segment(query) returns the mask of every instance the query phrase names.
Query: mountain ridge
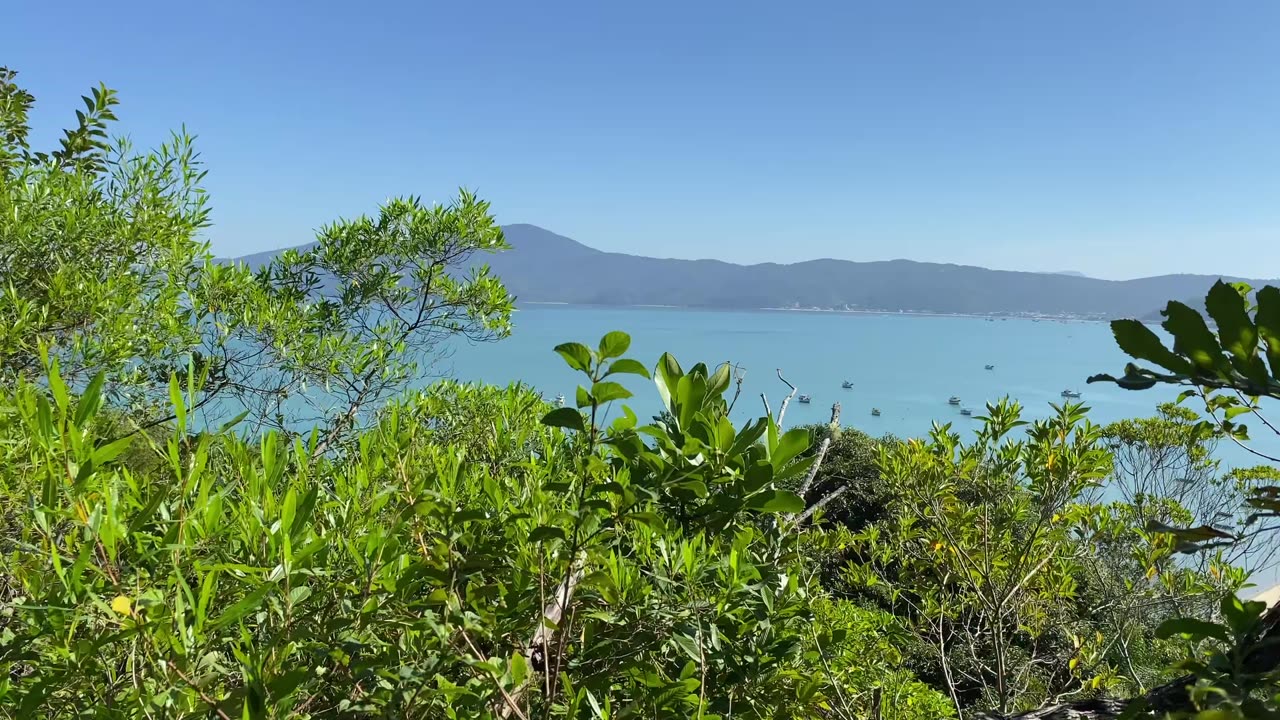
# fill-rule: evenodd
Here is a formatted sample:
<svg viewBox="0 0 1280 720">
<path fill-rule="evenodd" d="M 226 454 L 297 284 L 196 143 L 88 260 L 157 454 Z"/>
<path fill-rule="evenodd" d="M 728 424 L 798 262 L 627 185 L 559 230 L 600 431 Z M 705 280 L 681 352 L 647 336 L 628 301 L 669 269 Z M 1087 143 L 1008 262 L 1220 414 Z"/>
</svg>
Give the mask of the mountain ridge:
<svg viewBox="0 0 1280 720">
<path fill-rule="evenodd" d="M 659 258 L 600 250 L 535 225 L 519 223 L 503 226 L 511 251 L 476 257 L 476 262 L 487 262 L 519 301 L 592 305 L 666 305 L 695 308 L 752 310 L 781 308 L 990 315 L 1024 315 L 1097 319 L 1146 316 L 1172 298 L 1202 297 L 1216 279 L 1241 280 L 1236 277 L 1182 273 L 1123 280 L 1107 280 L 1079 274 L 990 269 L 978 266 L 900 259 L 868 261 L 820 258 L 787 263 L 738 264 L 716 259 Z M 254 266 L 267 262 L 283 248 L 232 259 Z M 1246 280 L 1256 285 L 1276 281 Z"/>
</svg>

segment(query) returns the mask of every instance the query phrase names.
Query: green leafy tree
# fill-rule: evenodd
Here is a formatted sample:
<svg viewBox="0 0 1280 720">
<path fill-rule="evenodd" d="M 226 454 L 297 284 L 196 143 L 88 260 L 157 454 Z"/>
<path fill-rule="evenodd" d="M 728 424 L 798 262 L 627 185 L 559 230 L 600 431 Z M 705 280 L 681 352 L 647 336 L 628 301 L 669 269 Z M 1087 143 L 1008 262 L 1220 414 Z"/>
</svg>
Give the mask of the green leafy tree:
<svg viewBox="0 0 1280 720">
<path fill-rule="evenodd" d="M 1143 390 L 1162 384 L 1186 386 L 1179 400 L 1200 399 L 1209 418 L 1202 425 L 1266 461 L 1278 462 L 1275 456 L 1250 445 L 1249 428 L 1241 419 L 1252 417 L 1275 435 L 1276 428 L 1265 416 L 1260 400 L 1280 398 L 1280 289 L 1266 286 L 1255 293 L 1248 285 L 1218 282 L 1209 290 L 1204 304 L 1216 332 L 1201 314 L 1183 303 L 1171 301 L 1163 312 L 1163 328 L 1172 338 L 1172 348 L 1146 325 L 1134 320 L 1115 320 L 1111 327 L 1121 349 L 1145 366 L 1130 362 L 1121 376 L 1097 375 L 1090 382 L 1113 382 L 1126 389 Z M 1271 648 L 1279 640 L 1280 615 L 1258 603 L 1242 603 L 1229 594 L 1224 600 L 1218 622 L 1187 618 L 1170 621 L 1164 628 L 1165 636 L 1186 638 L 1193 643 L 1182 666 L 1192 673 L 1144 696 L 1133 706 L 1186 716 L 1234 718 L 1267 716 L 1275 712 L 1276 671 L 1280 660 Z M 1280 513 L 1280 486 L 1269 484 L 1265 475 L 1255 474 L 1246 481 L 1248 514 L 1217 522 L 1177 527 L 1157 526 L 1172 538 L 1171 549 L 1188 552 L 1231 546 L 1274 531 L 1269 522 Z"/>
<path fill-rule="evenodd" d="M 1077 589 L 1078 553 L 1072 536 L 1078 526 L 1076 498 L 1107 475 L 1109 457 L 1099 442 L 1099 430 L 1086 420 L 1081 405 L 1064 404 L 1051 419 L 1028 424 L 1022 421 L 1017 403 L 991 404 L 974 441 L 966 444 L 947 426 L 935 427 L 928 441 L 910 440 L 884 450 L 880 466 L 885 479 L 900 490 L 889 519 L 861 533 L 869 565 L 849 567 L 851 579 L 872 585 L 885 584 L 889 601 L 933 655 L 958 713 L 971 704 L 995 707 L 1002 713 L 1014 708 L 1034 707 L 1074 682 L 1068 673 L 1068 660 L 1076 651 L 1062 630 L 1069 625 L 1069 599 Z M 1020 439 L 1012 433 L 1025 425 Z"/>
<path fill-rule="evenodd" d="M 465 191 L 449 206 L 427 206 L 415 198 L 390 200 L 375 217 L 343 220 L 322 228 L 316 245 L 284 253 L 259 270 L 215 263 L 199 235 L 208 224 L 209 208 L 202 182 L 205 174 L 191 136 L 181 132 L 153 152 L 135 153 L 128 143 L 106 138 L 118 100 L 105 86 L 94 90 L 56 151 L 32 150 L 27 119 L 35 99 L 16 83 L 16 73 L 0 67 L 0 279 L 0 380 L 45 380 L 42 354 L 57 357 L 63 378 L 72 388 L 83 388 L 99 371 L 105 374 L 104 396 L 139 429 L 174 421 L 167 381 L 173 372 L 194 371 L 191 414 L 212 427 L 246 409 L 257 428 L 322 431 L 314 449 L 319 453 L 371 421 L 377 408 L 413 382 L 452 339 L 490 340 L 509 332 L 511 298 L 475 256 L 507 247 L 486 203 Z"/>
</svg>

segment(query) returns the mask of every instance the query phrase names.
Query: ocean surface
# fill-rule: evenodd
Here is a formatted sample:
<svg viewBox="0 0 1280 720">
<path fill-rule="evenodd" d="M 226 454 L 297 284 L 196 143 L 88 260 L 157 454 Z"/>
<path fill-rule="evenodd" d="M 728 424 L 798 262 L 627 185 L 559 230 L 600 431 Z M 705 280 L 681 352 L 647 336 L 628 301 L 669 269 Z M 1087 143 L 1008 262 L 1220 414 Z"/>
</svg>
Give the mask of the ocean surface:
<svg viewBox="0 0 1280 720">
<path fill-rule="evenodd" d="M 633 337 L 629 355 L 652 367 L 663 352 L 671 352 L 686 369 L 700 361 L 712 366 L 729 360 L 745 369 L 744 389 L 733 414 L 738 421 L 763 414 L 760 393 L 766 393 L 775 411 L 789 390 L 777 379 L 777 368 L 803 393 L 813 396 L 810 405 L 792 401 L 784 421 L 789 425 L 828 421 L 833 401 L 842 404 L 842 423 L 875 435 L 918 436 L 928 432 L 933 422 L 950 423 L 959 430 L 979 423 L 960 414 L 962 407 L 982 415 L 986 403 L 1008 396 L 1021 402 L 1027 419 L 1051 414 L 1064 389 L 1079 390 L 1093 422 L 1100 424 L 1126 418 L 1152 415 L 1158 403 L 1175 399 L 1178 391 L 1167 387 L 1131 392 L 1106 384 L 1086 385 L 1086 378 L 1101 371 L 1119 375 L 1128 359 L 1116 346 L 1107 323 L 1020 319 L 994 320 L 970 317 L 787 311 L 707 311 L 667 308 L 609 308 L 528 304 L 514 315 L 514 333 L 507 339 L 494 343 L 459 346 L 433 367 L 433 374 L 498 384 L 521 380 L 539 389 L 549 400 L 562 392 L 571 402 L 580 379 L 552 349 L 561 342 L 579 341 L 593 348 L 605 332 L 622 329 Z M 638 376 L 624 375 L 619 378 L 636 396 L 626 401 L 643 421 L 661 410 L 655 385 Z M 1252 456 L 1224 441 L 1218 455 L 1231 465 L 1258 464 Z M 1258 437 L 1258 448 L 1275 449 L 1271 438 Z M 959 407 L 946 403 L 953 394 L 963 400 Z M 841 389 L 844 379 L 853 383 L 853 389 Z M 873 418 L 871 408 L 880 408 L 882 415 Z"/>
</svg>

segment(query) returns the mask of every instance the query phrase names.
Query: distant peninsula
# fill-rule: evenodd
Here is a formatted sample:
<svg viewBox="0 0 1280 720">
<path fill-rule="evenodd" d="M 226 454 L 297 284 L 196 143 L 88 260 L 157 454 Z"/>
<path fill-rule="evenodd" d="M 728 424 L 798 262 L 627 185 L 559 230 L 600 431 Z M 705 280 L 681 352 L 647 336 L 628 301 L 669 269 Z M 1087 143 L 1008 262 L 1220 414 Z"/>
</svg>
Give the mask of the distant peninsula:
<svg viewBox="0 0 1280 720">
<path fill-rule="evenodd" d="M 503 227 L 512 250 L 483 258 L 520 302 L 609 306 L 654 306 L 737 310 L 782 309 L 1038 317 L 1095 320 L 1129 317 L 1151 319 L 1168 298 L 1201 298 L 1217 278 L 1235 282 L 1238 278 L 1214 275 L 1177 274 L 1118 281 L 1093 278 L 1071 272 L 1048 273 L 995 270 L 980 267 L 901 260 L 862 262 L 832 259 L 818 259 L 788 264 L 769 263 L 742 265 L 716 260 L 665 259 L 601 251 L 532 224 L 512 224 Z M 279 250 L 234 258 L 253 266 L 268 262 Z M 1257 286 L 1277 281 L 1245 280 Z"/>
</svg>

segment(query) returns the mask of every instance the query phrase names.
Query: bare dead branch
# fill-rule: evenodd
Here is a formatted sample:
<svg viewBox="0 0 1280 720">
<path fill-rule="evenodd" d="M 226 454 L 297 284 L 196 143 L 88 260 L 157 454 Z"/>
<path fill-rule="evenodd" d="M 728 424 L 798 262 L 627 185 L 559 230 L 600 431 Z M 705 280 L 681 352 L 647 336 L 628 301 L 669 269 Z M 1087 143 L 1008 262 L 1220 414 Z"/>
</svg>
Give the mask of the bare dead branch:
<svg viewBox="0 0 1280 720">
<path fill-rule="evenodd" d="M 551 661 L 550 655 L 560 623 L 579 583 L 584 575 L 585 558 L 581 556 L 574 561 L 572 570 L 556 589 L 551 601 L 546 605 L 539 620 L 538 627 L 531 639 L 525 653 L 527 662 L 531 668 L 541 668 L 544 673 Z M 519 705 L 529 690 L 532 675 L 511 694 L 513 702 L 508 702 L 500 714 L 501 718 L 509 718 L 519 710 Z"/>
<path fill-rule="evenodd" d="M 782 426 L 784 417 L 789 403 L 796 394 L 797 388 L 784 378 L 781 368 L 777 368 L 777 374 L 780 380 L 790 388 L 790 392 L 781 403 L 776 423 L 780 427 Z"/>
</svg>

